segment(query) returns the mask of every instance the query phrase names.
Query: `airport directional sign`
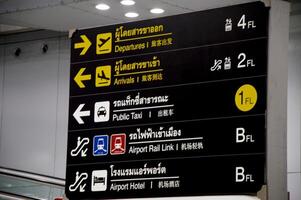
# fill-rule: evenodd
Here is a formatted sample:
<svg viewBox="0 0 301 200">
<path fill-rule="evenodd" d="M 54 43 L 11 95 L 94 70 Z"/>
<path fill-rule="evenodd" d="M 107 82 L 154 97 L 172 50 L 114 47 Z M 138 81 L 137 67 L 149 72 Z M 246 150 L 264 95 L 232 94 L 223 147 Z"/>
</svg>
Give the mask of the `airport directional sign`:
<svg viewBox="0 0 301 200">
<path fill-rule="evenodd" d="M 79 30 L 74 33 L 71 39 L 71 60 L 66 185 L 66 196 L 71 199 L 102 199 L 181 196 L 236 194 L 256 194 L 266 182 L 266 142 L 268 25 L 269 9 L 262 1 L 154 19 Z"/>
</svg>

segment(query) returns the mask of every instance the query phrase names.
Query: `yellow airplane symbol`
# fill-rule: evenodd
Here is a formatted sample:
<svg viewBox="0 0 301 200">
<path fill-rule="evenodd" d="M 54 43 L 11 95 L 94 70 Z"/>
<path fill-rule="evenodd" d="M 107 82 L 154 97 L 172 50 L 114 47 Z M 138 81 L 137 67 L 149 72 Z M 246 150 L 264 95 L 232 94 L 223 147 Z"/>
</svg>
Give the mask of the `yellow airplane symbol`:
<svg viewBox="0 0 301 200">
<path fill-rule="evenodd" d="M 89 39 L 88 39 L 86 35 L 80 35 L 81 38 L 83 42 L 77 43 L 75 43 L 74 47 L 75 49 L 79 49 L 82 48 L 82 50 L 80 54 L 81 56 L 84 55 L 85 55 L 89 48 L 92 44 Z"/>
<path fill-rule="evenodd" d="M 99 66 L 96 68 L 95 81 L 95 86 L 98 87 L 110 86 L 111 82 L 111 66 L 109 65 L 105 66 Z"/>
<path fill-rule="evenodd" d="M 74 80 L 80 88 L 85 88 L 85 84 L 84 86 L 83 81 L 90 80 L 91 80 L 91 75 L 83 75 L 84 72 L 86 68 L 81 68 L 75 77 Z"/>
<path fill-rule="evenodd" d="M 112 49 L 112 33 L 101 33 L 97 35 L 96 42 L 96 53 L 97 55 L 111 53 Z"/>
</svg>

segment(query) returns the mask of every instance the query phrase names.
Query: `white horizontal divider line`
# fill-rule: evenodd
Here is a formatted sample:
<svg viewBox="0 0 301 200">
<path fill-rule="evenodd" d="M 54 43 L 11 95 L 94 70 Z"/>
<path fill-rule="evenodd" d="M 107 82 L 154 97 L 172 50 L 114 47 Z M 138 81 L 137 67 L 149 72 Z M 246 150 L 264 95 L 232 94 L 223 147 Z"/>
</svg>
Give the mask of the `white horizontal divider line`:
<svg viewBox="0 0 301 200">
<path fill-rule="evenodd" d="M 179 179 L 179 176 L 172 176 L 168 177 L 158 177 L 142 178 L 134 178 L 130 179 L 132 178 L 128 179 L 114 179 L 110 181 L 112 182 L 116 182 L 131 181 L 135 181 L 150 180 L 154 180 L 169 179 Z"/>
<path fill-rule="evenodd" d="M 98 93 L 85 94 L 77 95 L 70 95 L 70 98 L 73 98 L 86 97 L 111 94 L 120 93 L 126 93 L 136 91 L 134 92 L 141 91 L 146 91 L 156 89 L 170 88 L 186 86 L 197 85 L 212 83 L 217 83 L 230 81 L 241 80 L 256 78 L 267 77 L 267 75 L 265 74 L 259 74 L 261 75 L 249 76 L 244 76 L 231 78 L 219 79 L 210 80 L 204 81 L 192 82 L 175 84 L 167 85 L 156 86 L 136 89 L 120 90 L 108 92 Z"/>
<path fill-rule="evenodd" d="M 239 115 L 227 116 L 217 117 L 201 118 L 191 119 L 187 119 L 171 121 L 160 122 L 150 123 L 133 124 L 127 125 L 112 126 L 100 127 L 92 128 L 88 128 L 82 129 L 84 128 L 72 130 L 68 130 L 69 133 L 74 132 L 86 131 L 91 130 L 98 130 L 116 128 L 137 127 L 142 126 L 163 125 L 175 123 L 195 122 L 203 121 L 216 120 L 230 119 L 239 118 L 243 118 L 260 116 L 264 116 L 267 114 L 265 113 L 257 113 L 259 114 Z"/>
<path fill-rule="evenodd" d="M 176 139 L 160 140 L 145 141 L 133 142 L 129 142 L 129 144 L 137 144 L 152 143 L 156 143 L 167 142 L 178 141 L 182 141 L 197 140 L 201 140 L 204 138 L 202 137 L 196 137 L 192 138 L 180 138 Z"/>
<path fill-rule="evenodd" d="M 119 112 L 130 111 L 141 110 L 152 109 L 161 108 L 174 107 L 174 104 L 169 105 L 155 106 L 145 107 L 135 108 L 125 109 L 113 110 L 113 112 Z"/>
</svg>

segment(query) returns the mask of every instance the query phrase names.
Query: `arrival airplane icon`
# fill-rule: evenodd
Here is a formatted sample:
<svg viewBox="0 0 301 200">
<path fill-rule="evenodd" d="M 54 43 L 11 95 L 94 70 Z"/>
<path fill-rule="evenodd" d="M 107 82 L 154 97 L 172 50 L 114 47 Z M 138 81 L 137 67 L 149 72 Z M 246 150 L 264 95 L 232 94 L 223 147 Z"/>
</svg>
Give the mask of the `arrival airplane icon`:
<svg viewBox="0 0 301 200">
<path fill-rule="evenodd" d="M 96 87 L 100 87 L 109 86 L 111 83 L 111 66 L 107 65 L 108 66 L 100 66 L 96 68 L 95 85 Z"/>
<path fill-rule="evenodd" d="M 98 74 L 98 78 L 101 79 L 107 80 L 107 81 L 111 79 L 105 75 L 104 71 L 103 70 L 101 74 L 102 75 Z"/>
</svg>

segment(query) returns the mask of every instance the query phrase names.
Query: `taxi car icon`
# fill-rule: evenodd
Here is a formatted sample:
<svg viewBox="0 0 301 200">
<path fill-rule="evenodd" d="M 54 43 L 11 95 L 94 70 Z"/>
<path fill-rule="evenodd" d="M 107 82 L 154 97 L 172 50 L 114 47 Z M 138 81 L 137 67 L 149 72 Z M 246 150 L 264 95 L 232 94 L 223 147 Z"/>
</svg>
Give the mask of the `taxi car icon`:
<svg viewBox="0 0 301 200">
<path fill-rule="evenodd" d="M 100 107 L 99 108 L 97 112 L 97 116 L 99 117 L 101 116 L 105 117 L 107 113 L 106 109 L 104 109 L 106 108 L 102 106 Z"/>
</svg>

